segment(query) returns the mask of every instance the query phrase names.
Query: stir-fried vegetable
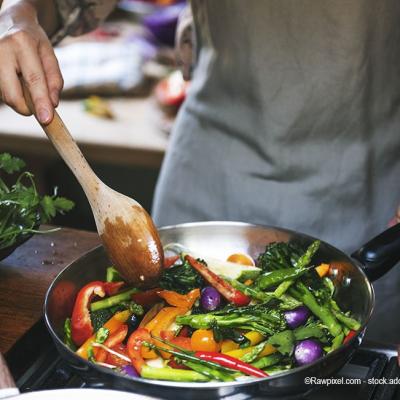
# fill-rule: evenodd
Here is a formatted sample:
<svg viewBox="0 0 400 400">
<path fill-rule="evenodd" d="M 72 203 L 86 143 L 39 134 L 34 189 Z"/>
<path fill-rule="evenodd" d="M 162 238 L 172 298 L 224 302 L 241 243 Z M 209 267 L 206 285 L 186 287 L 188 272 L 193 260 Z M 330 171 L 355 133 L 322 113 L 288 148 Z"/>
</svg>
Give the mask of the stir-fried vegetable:
<svg viewBox="0 0 400 400">
<path fill-rule="evenodd" d="M 314 362 L 353 338 L 361 324 L 346 310 L 341 309 L 334 298 L 335 288 L 329 276 L 329 264 L 312 264 L 320 244 L 317 240 L 306 248 L 294 243 L 270 243 L 258 258 L 256 268 L 251 257 L 240 253 L 230 256 L 227 262 L 206 258 L 213 266 L 190 254 L 190 250 L 174 245 L 169 248 L 179 248 L 180 254 L 169 257 L 158 287 L 144 291 L 126 286 L 112 267 L 107 269 L 106 282 L 97 281 L 87 284 L 78 294 L 71 320 L 67 319 L 64 327 L 66 343 L 72 350 L 78 346 L 77 354 L 103 366 L 113 368 L 128 376 L 172 381 L 205 382 L 213 381 L 228 382 L 247 377 L 260 378 Z M 231 273 L 227 270 L 232 264 L 237 266 Z"/>
</svg>

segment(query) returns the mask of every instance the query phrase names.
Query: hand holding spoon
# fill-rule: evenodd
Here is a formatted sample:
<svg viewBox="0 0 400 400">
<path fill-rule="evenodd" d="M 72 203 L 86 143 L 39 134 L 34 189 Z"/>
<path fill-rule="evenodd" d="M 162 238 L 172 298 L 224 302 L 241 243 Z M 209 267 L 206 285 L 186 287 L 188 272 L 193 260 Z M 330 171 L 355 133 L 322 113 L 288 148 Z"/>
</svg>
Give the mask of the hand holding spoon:
<svg viewBox="0 0 400 400">
<path fill-rule="evenodd" d="M 101 240 L 111 260 L 118 271 L 127 282 L 140 286 L 149 286 L 157 281 L 161 272 L 163 261 L 163 249 L 156 229 L 151 218 L 139 203 L 132 199 L 115 191 L 104 184 L 95 174 L 89 165 L 56 110 L 53 119 L 48 125 L 41 125 L 44 131 L 60 155 L 74 174 L 83 189 L 90 204 Z M 34 113 L 34 107 L 29 93 L 23 83 L 25 99 L 30 110 Z"/>
</svg>

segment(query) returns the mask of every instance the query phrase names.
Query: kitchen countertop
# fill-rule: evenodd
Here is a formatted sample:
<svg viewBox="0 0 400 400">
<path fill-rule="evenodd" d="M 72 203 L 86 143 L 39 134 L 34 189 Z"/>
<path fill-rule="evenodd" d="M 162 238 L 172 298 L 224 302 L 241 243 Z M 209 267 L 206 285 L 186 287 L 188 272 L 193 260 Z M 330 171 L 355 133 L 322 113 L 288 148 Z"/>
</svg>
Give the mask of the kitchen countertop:
<svg viewBox="0 0 400 400">
<path fill-rule="evenodd" d="M 44 235 L 36 235 L 17 249 L 12 255 L 0 262 L 0 352 L 5 354 L 19 338 L 37 322 L 42 315 L 45 294 L 51 282 L 59 272 L 73 261 L 100 243 L 99 237 L 96 233 L 63 228 L 59 231 Z"/>
<path fill-rule="evenodd" d="M 129 166 L 137 166 L 158 168 L 161 164 L 168 142 L 168 134 L 163 131 L 165 124 L 164 116 L 151 96 L 142 98 L 117 98 L 109 100 L 110 107 L 115 115 L 115 120 L 102 119 L 91 115 L 84 111 L 82 100 L 62 100 L 57 110 L 77 142 L 88 161 Z M 19 154 L 38 155 L 45 157 L 56 158 L 58 155 L 45 135 L 36 120 L 32 117 L 27 118 L 19 115 L 10 108 L 4 105 L 0 105 L 0 136 L 1 150 Z"/>
</svg>

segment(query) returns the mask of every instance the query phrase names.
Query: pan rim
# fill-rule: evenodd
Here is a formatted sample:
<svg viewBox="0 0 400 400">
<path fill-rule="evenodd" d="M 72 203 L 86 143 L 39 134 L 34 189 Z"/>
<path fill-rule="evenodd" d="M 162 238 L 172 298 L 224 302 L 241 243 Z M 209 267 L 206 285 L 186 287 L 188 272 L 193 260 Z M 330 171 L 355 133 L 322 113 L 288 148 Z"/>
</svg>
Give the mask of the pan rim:
<svg viewBox="0 0 400 400">
<path fill-rule="evenodd" d="M 127 377 L 108 368 L 99 366 L 88 361 L 80 357 L 74 352 L 67 347 L 53 328 L 49 320 L 47 309 L 48 301 L 51 293 L 60 276 L 72 265 L 94 252 L 99 251 L 104 247 L 101 244 L 86 252 L 78 258 L 70 263 L 58 273 L 50 285 L 45 296 L 45 300 L 43 308 L 44 312 L 44 321 L 54 340 L 60 345 L 72 356 L 77 358 L 81 362 L 85 363 L 89 368 L 93 368 L 99 372 L 115 377 L 123 378 L 136 383 L 152 385 L 161 387 L 201 389 L 206 390 L 224 388 L 233 388 L 268 382 L 283 378 L 297 372 L 302 372 L 315 367 L 332 359 L 347 348 L 352 347 L 357 340 L 358 342 L 357 347 L 361 344 L 362 338 L 372 315 L 375 305 L 375 293 L 372 285 L 362 268 L 359 262 L 339 249 L 322 240 L 320 242 L 337 252 L 338 252 L 354 266 L 362 276 L 368 290 L 370 299 L 370 310 L 358 332 L 353 338 L 330 353 L 312 363 L 292 369 L 263 378 L 250 378 L 242 381 L 226 382 L 202 382 L 204 383 L 166 381 Z M 165 226 L 157 228 L 159 232 L 180 228 L 188 228 L 204 226 L 224 226 L 229 227 L 236 226 L 266 229 L 271 229 L 289 233 L 313 240 L 317 240 L 317 238 L 304 233 L 281 227 L 267 225 L 255 224 L 237 221 L 202 221 L 198 222 L 190 222 Z"/>
</svg>

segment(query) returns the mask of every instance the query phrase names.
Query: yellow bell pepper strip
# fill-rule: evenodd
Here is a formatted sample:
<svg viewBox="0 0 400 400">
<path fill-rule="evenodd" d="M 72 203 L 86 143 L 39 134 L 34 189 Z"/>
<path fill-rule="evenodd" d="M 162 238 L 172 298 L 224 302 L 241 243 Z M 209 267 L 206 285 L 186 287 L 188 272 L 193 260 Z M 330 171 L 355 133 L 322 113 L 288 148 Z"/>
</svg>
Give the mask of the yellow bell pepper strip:
<svg viewBox="0 0 400 400">
<path fill-rule="evenodd" d="M 227 353 L 233 350 L 235 350 L 239 348 L 239 344 L 238 344 L 233 341 L 229 339 L 224 339 L 221 343 L 221 353 Z"/>
<path fill-rule="evenodd" d="M 188 309 L 176 307 L 164 307 L 145 327 L 146 330 L 151 333 L 151 335 L 156 337 L 160 337 L 161 331 L 166 331 L 175 320 L 178 315 L 185 315 Z M 157 358 L 155 351 L 147 347 L 142 347 L 142 356 L 145 358 Z M 157 341 L 154 342 L 157 344 Z"/>
<path fill-rule="evenodd" d="M 253 331 L 251 331 L 244 334 L 244 336 L 250 341 L 250 345 L 253 346 L 258 344 L 266 338 L 261 334 L 259 332 Z"/>
<path fill-rule="evenodd" d="M 321 278 L 322 278 L 328 274 L 330 267 L 330 265 L 328 264 L 323 263 L 321 264 L 315 268 L 316 271 Z"/>
<path fill-rule="evenodd" d="M 182 308 L 186 308 L 187 310 L 191 309 L 196 300 L 200 297 L 200 289 L 196 288 L 185 294 L 180 294 L 174 291 L 163 290 L 158 293 L 158 296 L 164 299 L 169 305 Z"/>
<path fill-rule="evenodd" d="M 131 314 L 129 310 L 118 312 L 104 324 L 104 328 L 108 329 L 110 335 L 117 331 L 128 319 Z M 95 341 L 96 337 L 97 336 L 93 335 L 89 338 L 88 338 L 76 352 L 76 354 L 85 359 L 88 359 L 88 350 Z"/>
<path fill-rule="evenodd" d="M 158 313 L 164 306 L 164 302 L 160 302 L 155 304 L 146 312 L 139 325 L 140 328 L 144 328 Z"/>
<path fill-rule="evenodd" d="M 253 346 L 258 344 L 266 338 L 258 332 L 254 331 L 251 331 L 244 334 L 244 335 L 250 342 L 250 346 Z M 234 350 L 239 349 L 239 344 L 238 344 L 233 341 L 229 339 L 226 339 L 222 341 L 221 346 L 221 353 L 227 353 Z"/>
<path fill-rule="evenodd" d="M 239 349 L 227 352 L 226 355 L 228 355 L 232 357 L 240 359 L 245 355 L 253 351 L 255 346 L 251 346 L 243 349 Z M 273 353 L 277 351 L 277 349 L 271 345 L 270 344 L 266 344 L 263 350 L 259 353 L 258 357 L 266 356 Z"/>
<path fill-rule="evenodd" d="M 92 299 L 96 296 L 104 297 L 105 295 L 104 282 L 98 281 L 93 281 L 84 286 L 78 293 L 75 301 L 71 319 L 71 333 L 73 341 L 77 346 L 81 346 L 93 333 L 94 330 L 90 318 L 89 306 Z"/>
<path fill-rule="evenodd" d="M 111 348 L 123 342 L 125 339 L 127 335 L 128 331 L 128 326 L 125 324 L 123 324 L 111 335 L 108 337 L 104 343 L 104 346 Z M 102 348 L 100 348 L 95 356 L 96 362 L 105 362 L 105 361 L 107 357 L 107 351 Z"/>
<path fill-rule="evenodd" d="M 226 300 L 238 306 L 244 306 L 249 304 L 251 300 L 250 298 L 240 291 L 236 289 L 229 283 L 223 279 L 213 272 L 203 264 L 190 255 L 186 255 L 185 260 L 189 262 L 192 267 L 212 286 L 217 289 L 220 294 L 225 297 Z"/>
</svg>

